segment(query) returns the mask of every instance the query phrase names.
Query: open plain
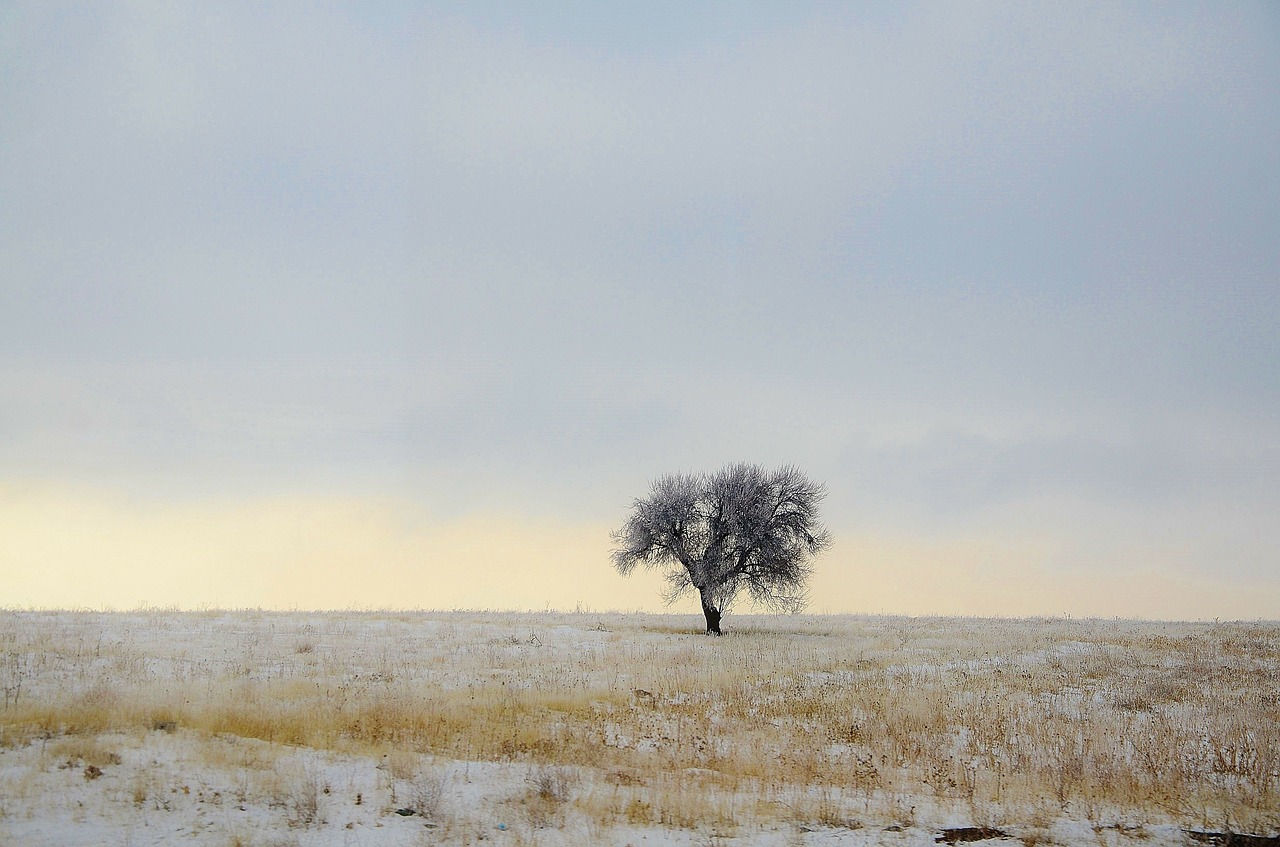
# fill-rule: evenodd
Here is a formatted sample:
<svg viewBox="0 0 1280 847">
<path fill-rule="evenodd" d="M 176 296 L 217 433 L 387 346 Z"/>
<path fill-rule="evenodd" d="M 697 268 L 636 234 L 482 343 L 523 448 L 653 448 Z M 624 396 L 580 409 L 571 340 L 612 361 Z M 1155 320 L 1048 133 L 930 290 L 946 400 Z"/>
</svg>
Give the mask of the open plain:
<svg viewBox="0 0 1280 847">
<path fill-rule="evenodd" d="M 1029 846 L 1227 843 L 1227 833 L 1249 833 L 1267 844 L 1280 829 L 1280 623 L 1167 623 L 1111 620 L 729 615 L 724 638 L 705 637 L 695 616 L 578 612 L 291 612 L 146 609 L 129 612 L 0 610 L 0 843 L 18 845 L 260 845 L 729 845 L 928 844 L 1004 838 Z"/>
</svg>

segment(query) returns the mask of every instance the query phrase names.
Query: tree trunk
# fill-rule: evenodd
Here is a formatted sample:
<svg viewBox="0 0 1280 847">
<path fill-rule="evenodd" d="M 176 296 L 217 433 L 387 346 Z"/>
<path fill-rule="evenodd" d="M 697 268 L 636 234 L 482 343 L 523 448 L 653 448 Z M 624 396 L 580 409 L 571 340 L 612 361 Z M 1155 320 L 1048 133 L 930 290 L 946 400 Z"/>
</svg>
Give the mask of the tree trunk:
<svg viewBox="0 0 1280 847">
<path fill-rule="evenodd" d="M 700 593 L 702 610 L 706 619 L 707 629 L 707 634 L 718 636 L 722 634 L 720 629 L 721 611 L 715 608 L 709 600 L 705 591 Z"/>
</svg>

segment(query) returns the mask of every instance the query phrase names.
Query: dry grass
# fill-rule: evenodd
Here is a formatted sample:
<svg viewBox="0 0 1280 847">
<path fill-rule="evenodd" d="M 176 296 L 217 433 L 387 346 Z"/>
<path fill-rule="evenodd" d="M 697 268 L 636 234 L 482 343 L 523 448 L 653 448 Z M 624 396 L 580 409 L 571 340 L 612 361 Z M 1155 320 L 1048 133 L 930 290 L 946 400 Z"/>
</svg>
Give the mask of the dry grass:
<svg viewBox="0 0 1280 847">
<path fill-rule="evenodd" d="M 106 734 L 193 733 L 222 742 L 205 745 L 201 766 L 237 770 L 262 783 L 280 744 L 382 757 L 390 797 L 429 818 L 449 819 L 449 779 L 431 760 L 514 762 L 532 768 L 523 792 L 504 801 L 530 829 L 565 826 L 576 815 L 600 825 L 656 825 L 730 833 L 744 821 L 850 828 L 915 824 L 917 815 L 1032 831 L 1063 810 L 1104 830 L 1134 821 L 1269 832 L 1280 826 L 1280 626 L 1273 623 L 1174 624 L 1109 621 L 833 617 L 735 618 L 738 628 L 720 640 L 696 636 L 696 623 L 664 616 L 474 613 L 57 613 L 0 611 L 0 746 L 46 745 L 46 761 L 108 768 L 117 755 Z M 322 790 L 313 775 L 275 773 L 279 804 L 298 828 L 323 819 Z M 133 790 L 135 804 L 155 802 L 156 788 L 142 781 Z"/>
</svg>

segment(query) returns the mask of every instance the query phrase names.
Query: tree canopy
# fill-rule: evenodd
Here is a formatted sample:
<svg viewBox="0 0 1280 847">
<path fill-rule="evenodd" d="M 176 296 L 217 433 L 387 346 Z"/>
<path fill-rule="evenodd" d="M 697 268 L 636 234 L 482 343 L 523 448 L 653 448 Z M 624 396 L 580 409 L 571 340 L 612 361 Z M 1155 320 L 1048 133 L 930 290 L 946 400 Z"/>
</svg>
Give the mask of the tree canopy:
<svg viewBox="0 0 1280 847">
<path fill-rule="evenodd" d="M 672 474 L 656 479 L 647 497 L 636 500 L 623 527 L 614 533 L 613 566 L 626 576 L 638 565 L 664 570 L 668 584 L 665 599 L 670 603 L 691 589 L 698 591 L 709 634 L 720 634 L 720 618 L 743 588 L 755 603 L 775 610 L 796 611 L 805 606 L 812 559 L 830 545 L 830 535 L 818 518 L 818 507 L 826 494 L 825 486 L 812 482 L 794 465 L 768 471 L 754 464 L 736 463 L 712 474 Z"/>
</svg>

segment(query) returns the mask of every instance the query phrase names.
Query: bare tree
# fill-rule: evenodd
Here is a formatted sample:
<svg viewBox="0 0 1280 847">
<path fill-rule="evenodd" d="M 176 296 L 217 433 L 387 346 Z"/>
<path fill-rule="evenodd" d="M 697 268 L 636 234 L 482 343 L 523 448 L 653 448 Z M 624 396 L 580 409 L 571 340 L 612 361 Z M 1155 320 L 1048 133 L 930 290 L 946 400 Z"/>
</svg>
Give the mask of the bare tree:
<svg viewBox="0 0 1280 847">
<path fill-rule="evenodd" d="M 799 469 L 789 465 L 768 473 L 756 464 L 731 464 L 715 474 L 674 474 L 656 480 L 648 497 L 636 500 L 625 525 L 612 535 L 616 546 L 611 556 L 615 568 L 625 577 L 638 565 L 664 570 L 669 586 L 664 598 L 669 604 L 690 589 L 697 589 L 709 634 L 719 635 L 721 616 L 744 587 L 756 603 L 776 610 L 797 611 L 807 603 L 806 581 L 811 571 L 811 559 L 830 545 L 829 532 L 818 522 L 817 507 L 826 494 L 825 486 L 811 482 Z"/>
</svg>

